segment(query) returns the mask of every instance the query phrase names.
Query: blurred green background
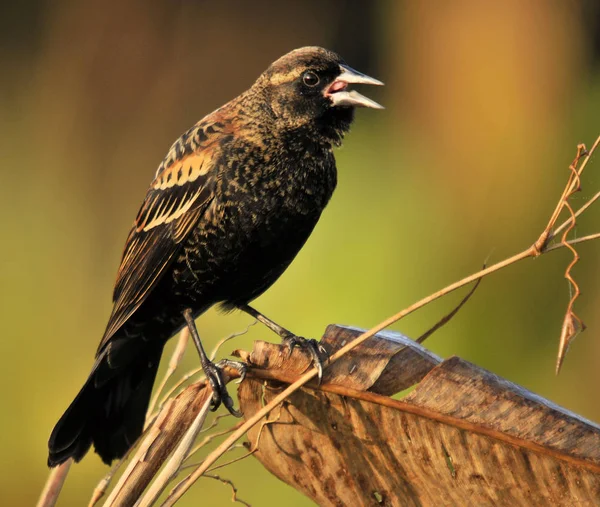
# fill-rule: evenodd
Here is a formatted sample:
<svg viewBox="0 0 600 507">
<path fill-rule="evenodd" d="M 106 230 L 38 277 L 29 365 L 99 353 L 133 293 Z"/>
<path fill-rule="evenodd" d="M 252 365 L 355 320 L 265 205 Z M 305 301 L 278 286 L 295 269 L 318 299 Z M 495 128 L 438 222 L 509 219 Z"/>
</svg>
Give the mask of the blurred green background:
<svg viewBox="0 0 600 507">
<path fill-rule="evenodd" d="M 313 236 L 289 270 L 255 306 L 299 334 L 318 337 L 329 322 L 369 327 L 424 296 L 480 268 L 526 248 L 538 237 L 562 190 L 577 142 L 591 144 L 600 131 L 600 28 L 598 3 L 574 1 L 480 2 L 323 1 L 251 2 L 184 0 L 38 1 L 3 3 L 0 18 L 0 120 L 2 251 L 0 270 L 2 325 L 0 382 L 2 389 L 0 488 L 3 505 L 33 505 L 46 478 L 46 443 L 51 429 L 86 378 L 111 308 L 111 292 L 125 238 L 152 175 L 173 140 L 196 121 L 248 87 L 270 62 L 295 47 L 318 44 L 339 51 L 352 66 L 383 80 L 387 87 L 368 93 L 387 107 L 385 111 L 358 111 L 355 127 L 338 153 L 339 187 Z M 522 385 L 592 420 L 600 421 L 597 387 L 600 382 L 600 241 L 580 246 L 581 261 L 573 271 L 583 291 L 575 309 L 590 328 L 574 342 L 559 378 L 554 373 L 558 337 L 569 292 L 563 273 L 570 256 L 565 250 L 521 263 L 486 279 L 462 313 L 427 342 L 428 348 L 445 357 L 456 354 Z M 241 498 L 257 506 L 279 505 L 304 506 L 311 502 L 270 475 L 251 457 L 218 473 L 235 481 Z M 93 453 L 71 470 L 59 505 L 84 505 L 97 481 L 108 470 Z M 199 329 L 210 349 L 221 337 L 244 328 L 251 320 L 241 313 L 224 316 L 212 311 L 200 318 Z M 416 337 L 460 300 L 456 293 L 393 327 Z M 229 505 L 228 487 L 205 478 L 187 495 L 181 505 Z M 600 189 L 600 160 L 597 155 L 583 179 L 584 189 L 573 201 L 578 206 Z M 600 204 L 579 222 L 578 235 L 600 231 Z M 249 333 L 223 349 L 250 348 L 254 339 L 275 337 L 256 325 Z M 184 369 L 198 365 L 194 350 L 187 351 Z"/>
</svg>

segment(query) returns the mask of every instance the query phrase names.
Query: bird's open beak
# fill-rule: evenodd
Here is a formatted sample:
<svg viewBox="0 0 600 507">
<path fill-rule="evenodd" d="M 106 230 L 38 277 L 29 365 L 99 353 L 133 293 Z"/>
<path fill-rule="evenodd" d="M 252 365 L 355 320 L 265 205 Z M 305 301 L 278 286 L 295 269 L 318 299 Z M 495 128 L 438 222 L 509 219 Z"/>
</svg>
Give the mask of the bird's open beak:
<svg viewBox="0 0 600 507">
<path fill-rule="evenodd" d="M 383 85 L 382 82 L 359 72 L 345 65 L 340 65 L 341 73 L 331 84 L 325 91 L 325 96 L 331 100 L 333 106 L 341 106 L 364 107 L 379 109 L 384 109 L 384 107 L 354 90 L 347 90 L 349 84 L 358 84 Z"/>
</svg>

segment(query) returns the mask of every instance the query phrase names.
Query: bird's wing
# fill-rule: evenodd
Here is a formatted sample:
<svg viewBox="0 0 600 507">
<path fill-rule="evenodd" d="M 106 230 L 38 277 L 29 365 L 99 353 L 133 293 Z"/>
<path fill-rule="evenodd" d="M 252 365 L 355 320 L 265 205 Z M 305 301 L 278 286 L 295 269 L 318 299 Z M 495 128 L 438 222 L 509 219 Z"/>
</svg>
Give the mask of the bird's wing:
<svg viewBox="0 0 600 507">
<path fill-rule="evenodd" d="M 161 165 L 141 207 L 127 240 L 118 273 L 113 296 L 114 306 L 106 331 L 98 349 L 99 354 L 114 334 L 141 305 L 169 265 L 176 257 L 182 243 L 213 200 L 224 131 L 222 123 L 204 121 L 190 130 L 173 145 L 165 160 Z"/>
</svg>

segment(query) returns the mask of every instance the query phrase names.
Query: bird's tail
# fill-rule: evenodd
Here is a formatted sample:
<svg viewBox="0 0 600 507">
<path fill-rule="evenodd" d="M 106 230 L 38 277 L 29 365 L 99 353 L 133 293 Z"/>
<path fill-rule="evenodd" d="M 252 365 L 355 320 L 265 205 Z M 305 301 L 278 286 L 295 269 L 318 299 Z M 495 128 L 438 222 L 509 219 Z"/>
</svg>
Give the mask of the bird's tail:
<svg viewBox="0 0 600 507">
<path fill-rule="evenodd" d="M 48 465 L 54 467 L 72 457 L 76 461 L 80 461 L 92 445 L 105 463 L 110 464 L 113 459 L 121 458 L 135 442 L 142 432 L 152 390 L 164 343 L 151 343 L 138 339 L 113 339 L 109 345 L 98 357 L 86 382 L 74 400 L 55 426 L 49 440 L 49 450 Z"/>
</svg>

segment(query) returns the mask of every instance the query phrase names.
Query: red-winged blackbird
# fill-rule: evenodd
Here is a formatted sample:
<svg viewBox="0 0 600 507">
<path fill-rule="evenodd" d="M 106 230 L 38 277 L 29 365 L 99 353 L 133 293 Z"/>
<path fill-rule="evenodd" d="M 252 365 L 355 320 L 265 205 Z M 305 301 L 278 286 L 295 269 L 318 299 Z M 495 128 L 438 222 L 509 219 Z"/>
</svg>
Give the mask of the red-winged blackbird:
<svg viewBox="0 0 600 507">
<path fill-rule="evenodd" d="M 303 346 L 320 368 L 324 352 L 316 342 L 297 337 L 247 305 L 271 286 L 286 269 L 310 235 L 336 186 L 336 167 L 332 147 L 340 145 L 353 120 L 355 107 L 382 108 L 377 103 L 347 88 L 350 83 L 383 84 L 348 67 L 336 53 L 317 47 L 307 47 L 290 52 L 272 64 L 247 91 L 203 119 L 177 140 L 158 169 L 127 240 L 114 291 L 114 307 L 89 378 L 53 430 L 49 442 L 49 466 L 56 466 L 71 457 L 79 461 L 93 445 L 105 464 L 123 456 L 141 433 L 164 343 L 185 325 L 189 326 L 205 372 L 213 388 L 213 409 L 222 401 L 231 412 L 237 415 L 223 382 L 221 370 L 206 357 L 193 320 L 217 303 L 227 310 L 240 309 L 252 315 L 279 334 L 290 347 Z"/>
</svg>

